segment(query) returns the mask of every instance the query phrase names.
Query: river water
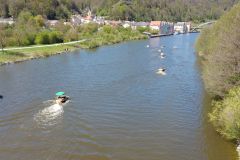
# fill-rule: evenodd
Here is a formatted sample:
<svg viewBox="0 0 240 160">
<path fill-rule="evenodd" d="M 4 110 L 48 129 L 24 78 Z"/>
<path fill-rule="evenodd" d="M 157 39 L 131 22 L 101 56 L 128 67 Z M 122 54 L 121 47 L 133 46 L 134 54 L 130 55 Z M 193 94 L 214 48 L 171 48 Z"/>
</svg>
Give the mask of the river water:
<svg viewBox="0 0 240 160">
<path fill-rule="evenodd" d="M 207 113 L 209 109 L 209 100 L 204 92 L 203 85 L 200 77 L 199 68 L 194 51 L 194 44 L 198 34 L 188 34 L 138 41 L 134 41 L 108 46 L 101 47 L 95 50 L 78 50 L 73 53 L 19 63 L 0 67 L 0 94 L 4 96 L 0 101 L 0 160 L 7 160 L 236 160 L 237 156 L 234 145 L 225 141 L 216 133 L 208 122 Z M 64 91 L 72 98 L 71 102 L 64 106 L 52 105 L 49 100 L 53 98 L 56 91 Z M 159 67 L 165 67 L 167 75 L 163 76 L 156 74 Z M 165 59 L 160 58 L 159 48 L 163 50 L 166 55 Z"/>
</svg>

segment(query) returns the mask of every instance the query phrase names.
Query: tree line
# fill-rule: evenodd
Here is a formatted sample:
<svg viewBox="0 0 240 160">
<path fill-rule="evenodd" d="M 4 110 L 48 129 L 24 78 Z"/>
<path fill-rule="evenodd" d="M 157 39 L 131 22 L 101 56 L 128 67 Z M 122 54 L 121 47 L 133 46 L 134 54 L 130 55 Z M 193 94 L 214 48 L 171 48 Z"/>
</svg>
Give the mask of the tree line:
<svg viewBox="0 0 240 160">
<path fill-rule="evenodd" d="M 22 11 L 16 19 L 16 22 L 12 25 L 0 25 L 0 46 L 3 52 L 3 48 L 13 46 L 26 46 L 40 44 L 50 44 L 66 42 L 74 41 L 82 39 L 97 39 L 95 40 L 87 41 L 84 48 L 93 48 L 104 44 L 122 42 L 120 41 L 135 39 L 143 38 L 146 37 L 140 33 L 150 29 L 148 28 L 138 28 L 135 31 L 130 28 L 125 29 L 120 26 L 113 27 L 108 25 L 99 25 L 95 23 L 91 23 L 79 26 L 74 26 L 64 23 L 64 21 L 59 21 L 56 25 L 52 26 L 46 23 L 45 19 L 40 15 L 35 16 L 31 13 L 27 11 Z"/>
<path fill-rule="evenodd" d="M 210 19 L 218 19 L 222 14 L 236 3 L 239 1 L 237 0 L 217 0 L 213 1 L 203 0 L 194 0 L 196 1 L 188 0 L 127 0 L 0 0 L 0 17 L 8 17 L 13 16 L 15 19 L 19 15 L 21 11 L 25 10 L 30 12 L 34 15 L 41 15 L 45 18 L 52 19 L 68 19 L 72 13 L 79 13 L 84 14 L 88 9 L 92 10 L 94 14 L 109 17 L 109 19 L 131 20 L 140 21 L 162 20 L 171 21 L 194 21 L 201 22 Z"/>
<path fill-rule="evenodd" d="M 34 16 L 30 12 L 26 11 L 22 11 L 16 19 L 16 22 L 12 25 L 0 25 L 0 44 L 2 48 L 6 47 L 7 46 L 25 46 L 37 44 L 51 44 L 56 43 L 67 42 L 77 40 L 82 36 L 79 35 L 83 32 L 87 33 L 91 33 L 91 34 L 98 30 L 98 26 L 95 24 L 91 24 L 83 26 L 75 27 L 73 27 L 69 25 L 65 25 L 63 20 L 59 22 L 59 23 L 54 26 L 51 26 L 45 23 L 45 19 L 40 15 Z"/>
</svg>

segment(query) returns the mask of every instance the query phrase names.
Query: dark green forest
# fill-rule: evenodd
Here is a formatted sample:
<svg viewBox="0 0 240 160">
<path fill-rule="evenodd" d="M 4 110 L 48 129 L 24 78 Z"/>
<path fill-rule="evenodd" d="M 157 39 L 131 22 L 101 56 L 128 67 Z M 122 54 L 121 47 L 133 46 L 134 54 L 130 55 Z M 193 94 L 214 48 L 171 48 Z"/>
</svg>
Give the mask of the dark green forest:
<svg viewBox="0 0 240 160">
<path fill-rule="evenodd" d="M 202 22 L 211 19 L 218 19 L 224 12 L 229 10 L 239 0 L 171 0 L 0 0 L 0 17 L 8 17 L 12 16 L 16 18 L 22 10 L 29 11 L 34 15 L 41 15 L 49 19 L 68 19 L 72 13 L 77 13 L 84 14 L 89 8 L 94 14 L 108 17 L 109 19 L 124 20 L 147 21 L 155 20 L 178 21 L 191 21 Z"/>
</svg>

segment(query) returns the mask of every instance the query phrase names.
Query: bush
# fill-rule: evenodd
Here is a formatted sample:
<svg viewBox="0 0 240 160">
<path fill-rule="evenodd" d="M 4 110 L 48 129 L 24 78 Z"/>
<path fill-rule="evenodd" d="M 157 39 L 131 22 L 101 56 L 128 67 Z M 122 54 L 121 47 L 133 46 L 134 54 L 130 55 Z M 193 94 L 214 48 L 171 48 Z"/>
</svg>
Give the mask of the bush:
<svg viewBox="0 0 240 160">
<path fill-rule="evenodd" d="M 137 27 L 137 29 L 140 33 L 147 32 L 150 30 L 148 27 Z"/>
<path fill-rule="evenodd" d="M 218 132 L 228 139 L 233 140 L 239 140 L 240 138 L 240 87 L 236 87 L 232 89 L 231 89 L 224 99 L 222 101 L 218 101 L 213 103 L 214 108 L 212 112 L 212 113 L 209 114 L 210 120 L 214 125 L 217 129 Z"/>
<path fill-rule="evenodd" d="M 62 43 L 63 41 L 63 35 L 59 32 L 55 31 L 53 31 L 49 33 L 49 41 L 51 44 L 56 43 Z"/>
<path fill-rule="evenodd" d="M 49 32 L 47 31 L 42 31 L 44 32 L 39 32 L 41 33 L 37 34 L 35 41 L 36 44 L 49 44 L 50 43 Z"/>
<path fill-rule="evenodd" d="M 71 28 L 64 36 L 64 42 L 67 42 L 74 41 L 78 40 L 78 33 L 76 29 Z"/>
<path fill-rule="evenodd" d="M 113 27 L 109 26 L 111 25 L 106 25 L 104 26 L 103 27 L 103 32 L 108 33 L 109 34 L 113 32 Z"/>
</svg>

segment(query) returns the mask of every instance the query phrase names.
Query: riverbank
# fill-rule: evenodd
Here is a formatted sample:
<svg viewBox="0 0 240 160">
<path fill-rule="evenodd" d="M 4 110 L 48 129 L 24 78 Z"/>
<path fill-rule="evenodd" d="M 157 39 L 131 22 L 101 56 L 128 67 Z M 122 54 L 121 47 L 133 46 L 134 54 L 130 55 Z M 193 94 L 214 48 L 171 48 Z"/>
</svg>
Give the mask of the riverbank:
<svg viewBox="0 0 240 160">
<path fill-rule="evenodd" d="M 99 33 L 99 34 L 87 39 L 65 43 L 61 43 L 48 45 L 39 45 L 26 47 L 8 48 L 4 49 L 4 52 L 0 51 L 0 65 L 4 65 L 9 64 L 16 63 L 29 60 L 40 58 L 48 57 L 53 55 L 69 53 L 69 52 L 79 48 L 86 49 L 91 49 L 96 48 L 100 46 L 113 44 L 118 43 L 125 41 L 134 40 L 146 39 L 148 37 L 138 32 L 132 31 L 130 32 L 130 36 L 126 36 L 123 34 L 116 35 L 119 37 L 117 37 L 112 34 L 103 34 Z"/>
</svg>

